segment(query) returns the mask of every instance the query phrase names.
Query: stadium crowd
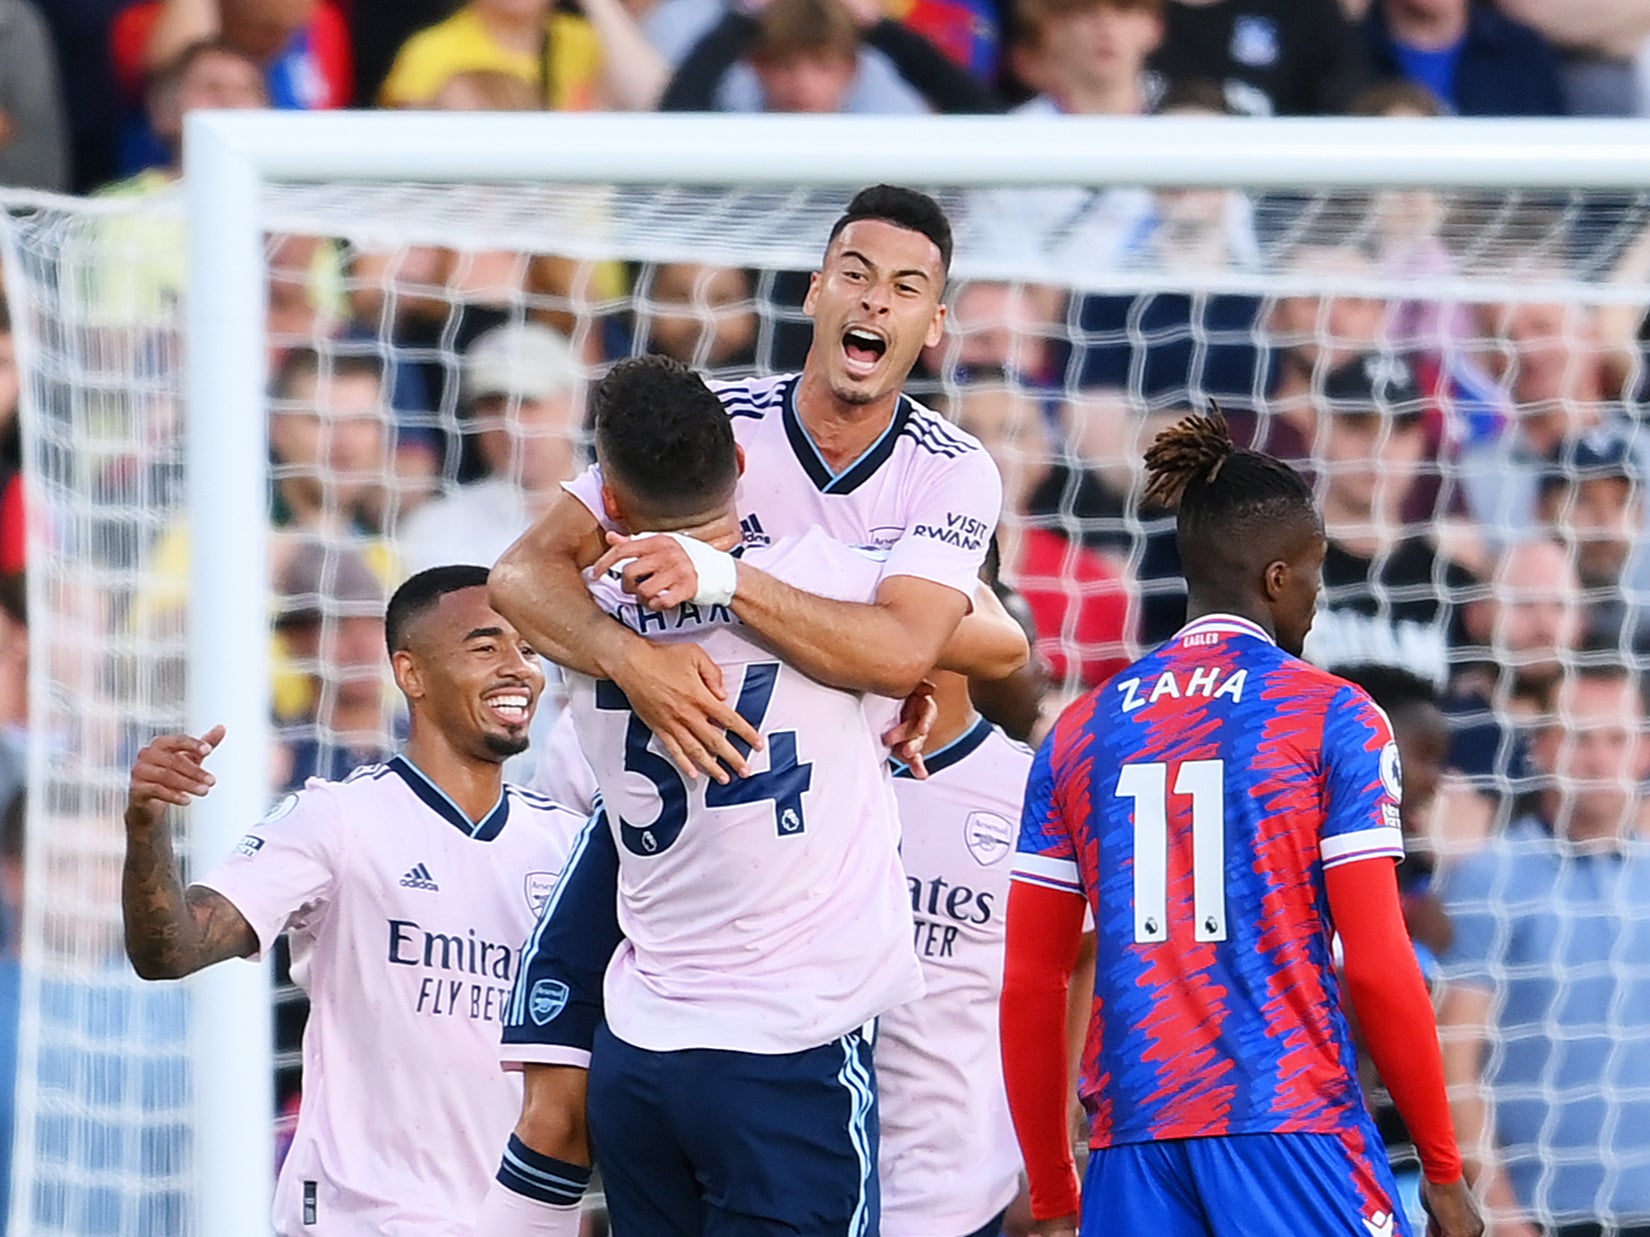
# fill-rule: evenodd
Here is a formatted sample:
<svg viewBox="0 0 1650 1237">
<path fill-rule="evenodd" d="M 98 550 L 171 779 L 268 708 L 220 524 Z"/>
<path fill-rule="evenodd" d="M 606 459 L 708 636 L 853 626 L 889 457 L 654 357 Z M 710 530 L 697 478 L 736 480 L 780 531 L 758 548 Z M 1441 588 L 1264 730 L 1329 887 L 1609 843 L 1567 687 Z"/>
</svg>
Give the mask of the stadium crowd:
<svg viewBox="0 0 1650 1237">
<path fill-rule="evenodd" d="M 1042 283 L 959 282 L 946 339 L 926 352 L 909 389 L 980 438 L 1004 477 L 1003 572 L 1025 598 L 1050 686 L 1018 737 L 1039 741 L 1063 703 L 1176 631 L 1185 608 L 1170 519 L 1143 499 L 1139 462 L 1154 433 L 1189 409 L 1223 409 L 1240 441 L 1296 463 L 1316 486 L 1329 537 L 1324 596 L 1306 655 L 1362 683 L 1393 718 L 1407 775 L 1405 887 L 1416 945 L 1440 986 L 1440 1018 L 1462 1143 L 1509 1220 L 1495 1232 L 1580 1234 L 1622 1176 L 1642 1182 L 1611 1205 L 1650 1224 L 1650 993 L 1642 950 L 1650 914 L 1650 755 L 1643 681 L 1650 653 L 1644 307 L 1544 292 L 1573 277 L 1638 286 L 1650 281 L 1650 235 L 1632 204 L 1526 196 L 1511 223 L 1482 202 L 1412 190 L 1343 201 L 1221 191 L 1037 189 L 957 196 L 959 252 L 1017 253 L 1042 270 L 1069 252 L 1117 269 L 1185 273 L 1187 290 L 1085 295 Z M 1650 3 L 1426 0 L 473 0 L 0 0 L 0 187 L 136 198 L 177 193 L 183 115 L 214 107 L 1151 115 L 1650 116 Z M 406 736 L 382 663 L 385 600 L 410 573 L 445 562 L 493 562 L 588 460 L 584 394 L 607 361 L 655 351 L 722 378 L 798 369 L 807 346 L 806 272 L 580 262 L 556 255 L 414 247 L 377 251 L 330 237 L 282 235 L 269 239 L 270 505 L 281 788 L 386 758 Z M 19 375 L 0 301 L 0 1023 L 14 1010 L 28 648 Z M 81 319 L 175 376 L 185 238 L 175 221 L 111 216 L 94 241 L 127 257 L 83 272 Z M 142 585 L 90 604 L 104 632 L 176 632 L 187 593 L 187 527 L 100 529 L 97 554 Z M 114 503 L 164 505 L 179 492 L 181 410 L 158 382 L 119 393 L 119 414 L 143 425 L 143 449 L 96 460 L 92 484 Z M 1497 269 L 1532 293 L 1474 304 L 1329 293 L 1335 284 Z M 1320 291 L 1273 297 L 1195 291 L 1202 275 L 1263 269 L 1297 274 Z M 557 710 L 541 710 L 538 742 L 510 771 L 528 780 Z M 303 1009 L 288 998 L 278 1011 L 283 1042 L 295 1048 Z M 289 1050 L 282 1102 L 300 1086 Z M 12 1089 L 0 1078 L 0 1139 Z"/>
</svg>

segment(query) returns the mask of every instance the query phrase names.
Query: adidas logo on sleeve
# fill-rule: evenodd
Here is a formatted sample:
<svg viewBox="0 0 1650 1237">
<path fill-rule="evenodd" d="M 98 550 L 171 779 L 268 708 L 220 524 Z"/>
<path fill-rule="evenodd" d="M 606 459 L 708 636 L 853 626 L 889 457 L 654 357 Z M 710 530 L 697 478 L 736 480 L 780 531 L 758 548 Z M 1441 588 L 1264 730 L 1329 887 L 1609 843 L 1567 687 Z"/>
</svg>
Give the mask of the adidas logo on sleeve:
<svg viewBox="0 0 1650 1237">
<path fill-rule="evenodd" d="M 439 891 L 439 886 L 434 880 L 425 864 L 419 863 L 409 870 L 398 883 L 404 887 L 432 891 Z"/>
</svg>

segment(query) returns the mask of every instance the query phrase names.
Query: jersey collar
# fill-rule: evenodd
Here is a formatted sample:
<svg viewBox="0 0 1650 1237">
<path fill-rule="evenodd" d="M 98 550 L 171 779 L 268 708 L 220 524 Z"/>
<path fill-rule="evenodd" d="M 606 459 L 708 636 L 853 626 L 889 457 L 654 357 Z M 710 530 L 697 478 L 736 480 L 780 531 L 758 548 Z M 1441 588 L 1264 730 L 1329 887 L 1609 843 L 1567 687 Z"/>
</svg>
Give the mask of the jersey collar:
<svg viewBox="0 0 1650 1237">
<path fill-rule="evenodd" d="M 1246 635 L 1275 645 L 1275 639 L 1259 625 L 1251 620 L 1230 614 L 1216 613 L 1203 616 L 1188 623 L 1176 633 L 1174 640 L 1178 641 L 1193 635 L 1215 634 L 1222 635 Z"/>
<path fill-rule="evenodd" d="M 402 778 L 415 795 L 430 809 L 472 839 L 485 842 L 493 840 L 504 828 L 508 815 L 508 794 L 501 792 L 498 803 L 478 822 L 472 822 L 453 800 L 408 759 L 403 752 L 387 761 L 388 767 Z"/>
<path fill-rule="evenodd" d="M 993 725 L 982 716 L 965 733 L 936 751 L 924 754 L 924 764 L 930 776 L 959 763 L 981 746 L 993 731 Z M 915 774 L 909 765 L 890 757 L 889 763 L 895 777 L 915 780 Z"/>
<path fill-rule="evenodd" d="M 901 394 L 890 423 L 879 438 L 859 457 L 840 472 L 833 472 L 825 462 L 795 409 L 795 396 L 802 382 L 799 376 L 790 383 L 782 400 L 782 419 L 786 434 L 798 462 L 819 491 L 830 494 L 849 494 L 876 473 L 890 458 L 911 414 L 911 401 Z"/>
</svg>

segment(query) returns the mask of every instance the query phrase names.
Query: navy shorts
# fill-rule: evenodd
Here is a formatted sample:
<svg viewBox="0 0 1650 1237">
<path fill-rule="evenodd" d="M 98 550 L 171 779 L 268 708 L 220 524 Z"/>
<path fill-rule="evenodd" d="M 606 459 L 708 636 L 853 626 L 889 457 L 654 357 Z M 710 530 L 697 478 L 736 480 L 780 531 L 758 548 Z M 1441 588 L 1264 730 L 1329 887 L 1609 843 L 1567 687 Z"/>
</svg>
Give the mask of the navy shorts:
<svg viewBox="0 0 1650 1237">
<path fill-rule="evenodd" d="M 623 939 L 617 917 L 618 857 L 609 825 L 599 807 L 580 835 L 526 945 L 503 1023 L 501 1059 L 507 1063 L 587 1064 L 602 1010 L 603 979 L 610 960 Z"/>
<path fill-rule="evenodd" d="M 1254 1237 L 1258 1234 L 1310 1234 L 1314 1237 L 1412 1237 L 1412 1229 L 1396 1203 L 1397 1194 L 1383 1146 L 1371 1125 L 1338 1134 L 1303 1133 L 1234 1135 L 1121 1145 L 1091 1152 L 1083 1189 L 1081 1233 L 1086 1237 L 1144 1235 L 1148 1237 Z"/>
<path fill-rule="evenodd" d="M 879 1130 L 871 1042 L 858 1030 L 811 1050 L 777 1056 L 703 1048 L 658 1053 L 628 1045 L 603 1027 L 598 1030 L 589 1083 L 589 1122 L 594 1154 L 600 1166 L 615 1237 L 874 1237 L 880 1226 L 877 1157 Z"/>
</svg>

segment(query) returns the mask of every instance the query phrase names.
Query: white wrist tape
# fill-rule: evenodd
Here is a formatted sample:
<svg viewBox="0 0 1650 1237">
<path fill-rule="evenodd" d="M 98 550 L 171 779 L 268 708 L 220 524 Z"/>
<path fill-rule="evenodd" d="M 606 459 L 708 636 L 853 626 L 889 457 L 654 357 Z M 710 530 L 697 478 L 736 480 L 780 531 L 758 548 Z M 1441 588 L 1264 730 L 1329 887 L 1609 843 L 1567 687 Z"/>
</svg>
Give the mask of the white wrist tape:
<svg viewBox="0 0 1650 1237">
<path fill-rule="evenodd" d="M 737 584 L 737 561 L 731 554 L 679 533 L 670 532 L 658 535 L 671 537 L 681 545 L 692 562 L 697 574 L 698 590 L 691 599 L 670 599 L 677 604 L 688 601 L 697 606 L 729 606 L 735 595 Z"/>
</svg>

